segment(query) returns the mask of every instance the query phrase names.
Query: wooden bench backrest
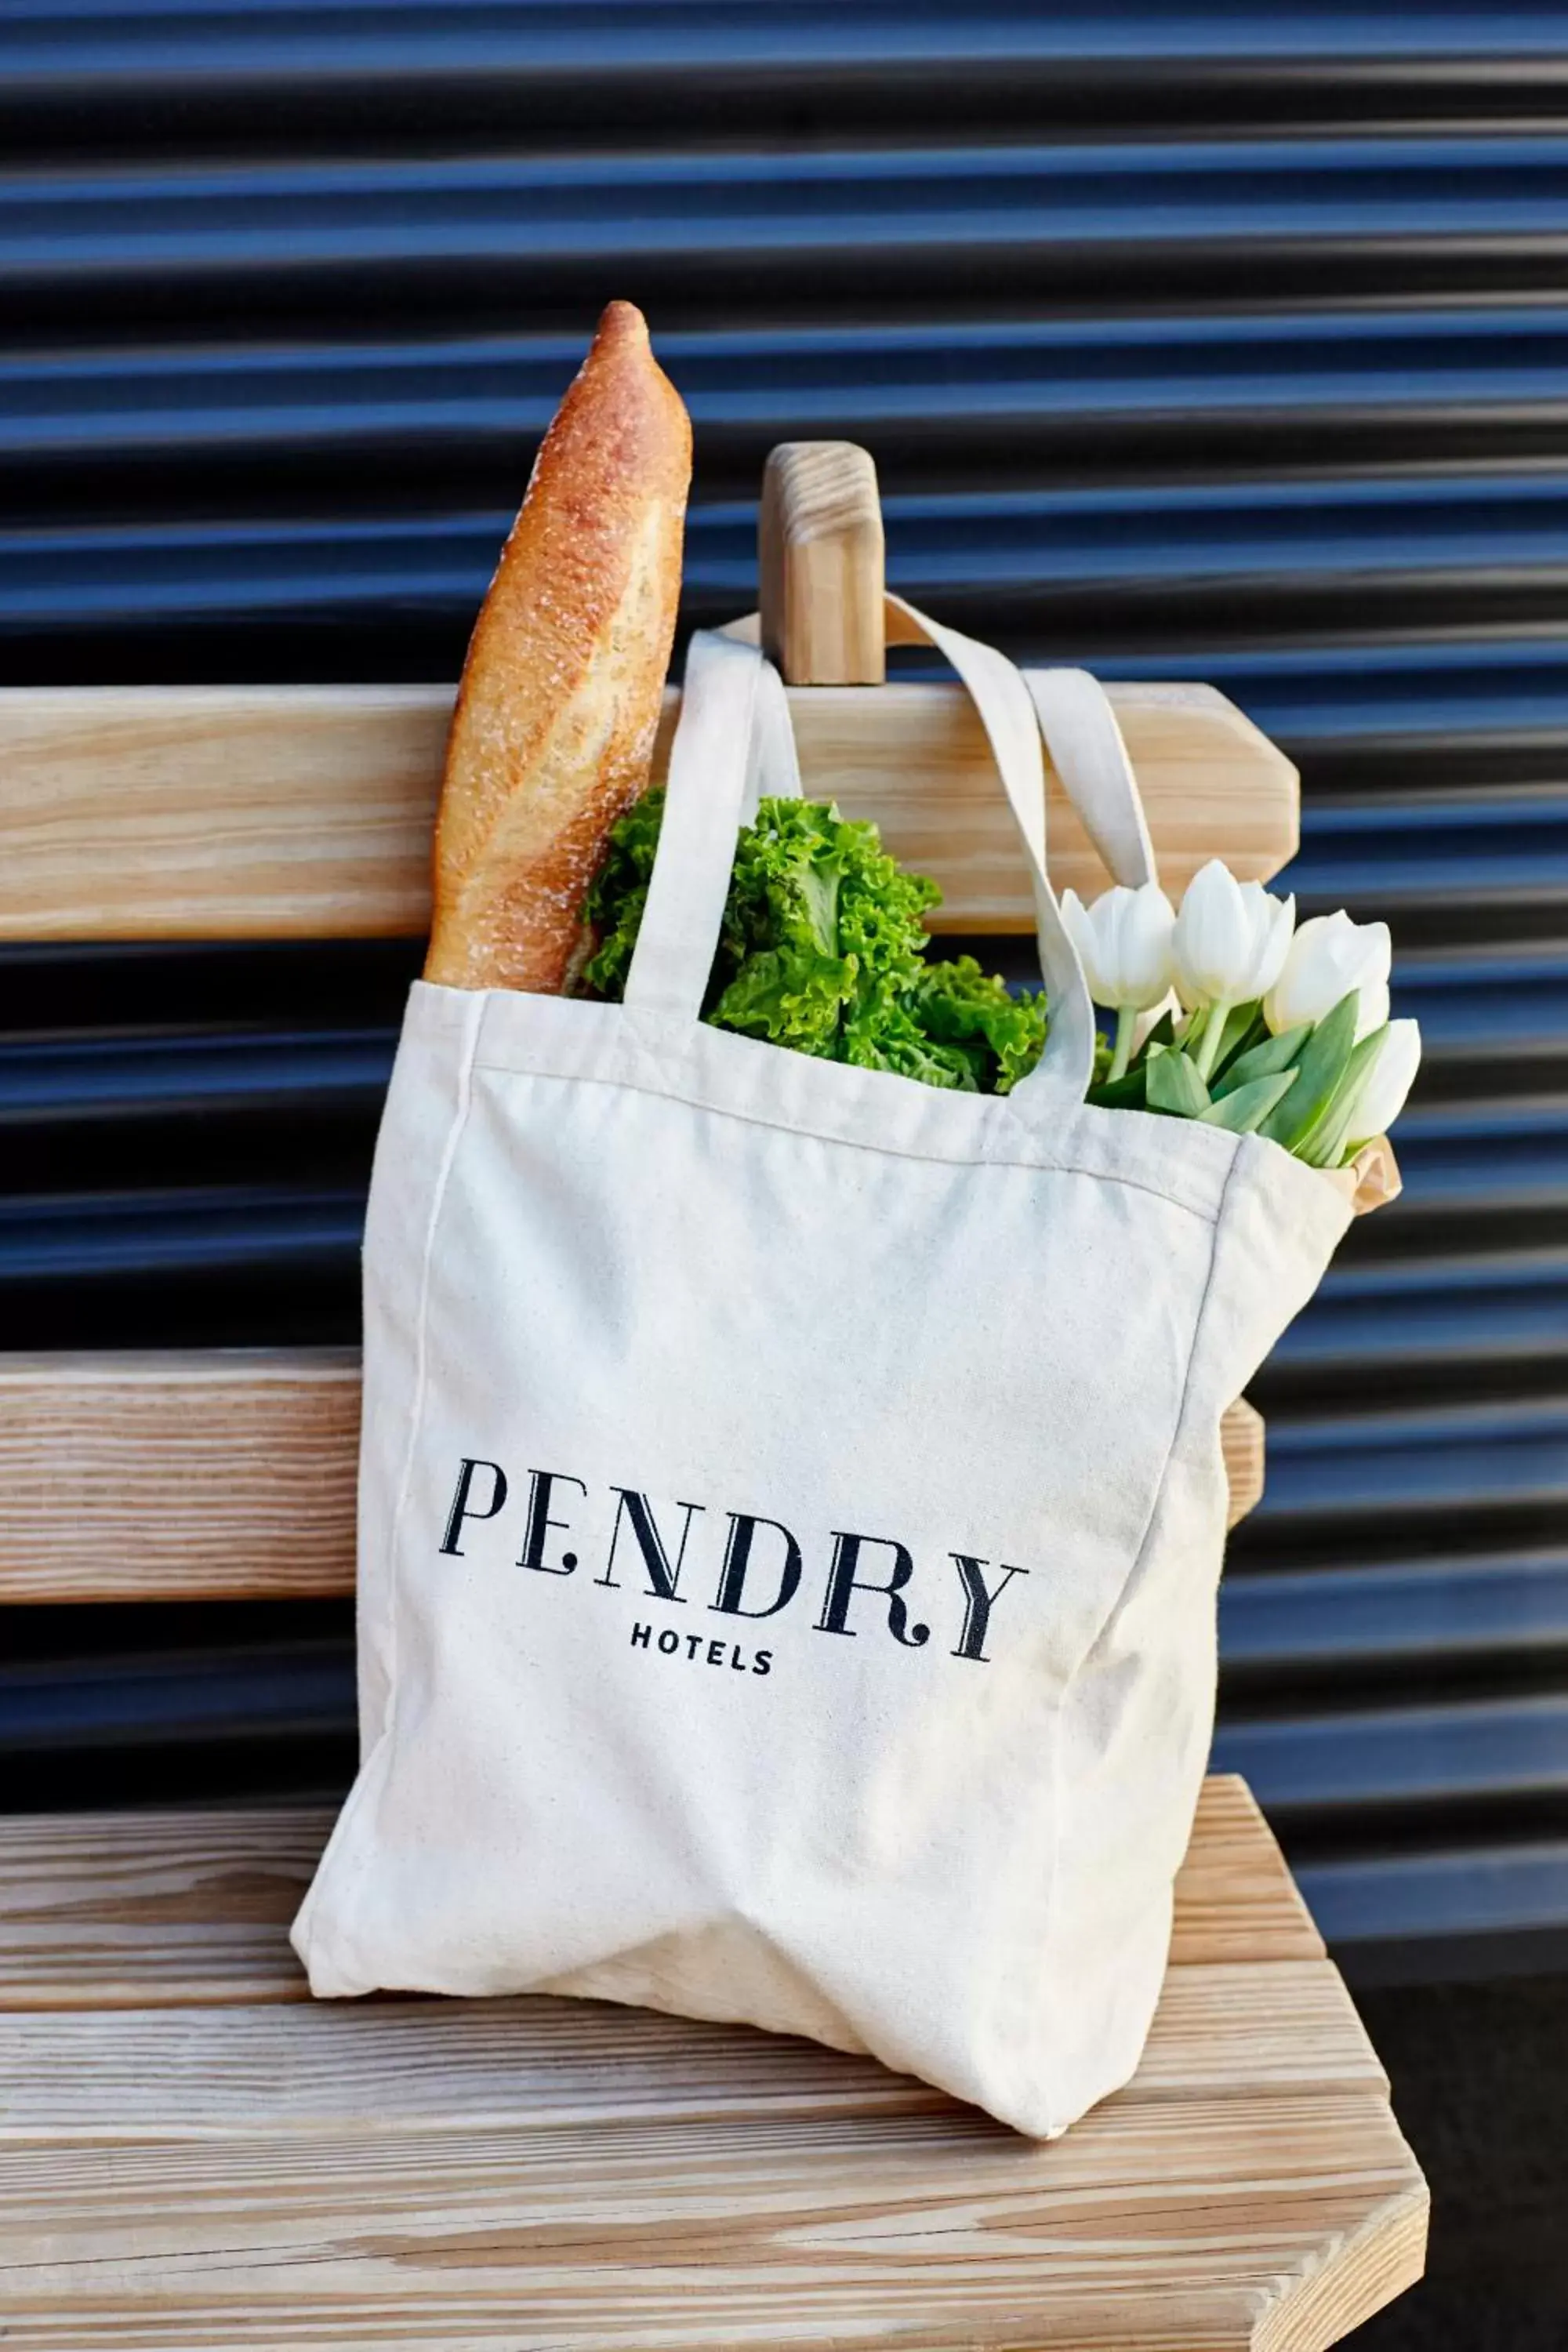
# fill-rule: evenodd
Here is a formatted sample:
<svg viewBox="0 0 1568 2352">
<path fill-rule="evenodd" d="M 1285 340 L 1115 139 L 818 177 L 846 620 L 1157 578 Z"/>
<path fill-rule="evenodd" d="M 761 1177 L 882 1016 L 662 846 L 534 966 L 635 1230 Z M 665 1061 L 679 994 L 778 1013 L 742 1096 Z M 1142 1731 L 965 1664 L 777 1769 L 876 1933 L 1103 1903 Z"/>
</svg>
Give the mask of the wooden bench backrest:
<svg viewBox="0 0 1568 2352">
<path fill-rule="evenodd" d="M 11 689 L 0 693 L 0 940 L 269 940 L 418 936 L 427 925 L 429 848 L 451 688 L 350 688 Z M 0 1601 L 296 1596 L 351 1591 L 359 1362 L 350 1351 L 306 1349 L 0 1357 Z M 942 883 L 941 929 L 959 932 L 1025 932 L 1033 927 L 1027 876 L 978 722 L 955 685 L 877 682 L 883 677 L 881 522 L 869 459 L 842 445 L 794 445 L 773 454 L 764 485 L 761 549 L 763 635 L 789 681 L 805 786 L 879 824 L 893 854 Z M 1214 855 L 1245 878 L 1268 879 L 1295 853 L 1299 781 L 1292 764 L 1224 697 L 1207 687 L 1129 684 L 1110 688 L 1147 803 L 1163 877 L 1173 894 Z M 1053 777 L 1049 823 L 1054 878 L 1091 896 L 1108 878 Z M 1238 1404 L 1225 1427 L 1234 1520 L 1255 1503 L 1262 1486 L 1262 1423 Z M 662 765 L 678 698 L 670 692 L 659 745 Z"/>
</svg>

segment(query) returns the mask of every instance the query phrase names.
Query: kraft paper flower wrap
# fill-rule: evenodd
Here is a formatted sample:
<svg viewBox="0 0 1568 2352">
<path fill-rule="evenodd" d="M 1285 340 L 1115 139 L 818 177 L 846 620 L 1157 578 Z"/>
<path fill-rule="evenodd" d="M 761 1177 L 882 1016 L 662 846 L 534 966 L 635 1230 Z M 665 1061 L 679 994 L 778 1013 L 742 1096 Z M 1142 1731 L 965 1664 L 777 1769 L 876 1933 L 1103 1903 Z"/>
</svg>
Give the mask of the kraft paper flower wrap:
<svg viewBox="0 0 1568 2352">
<path fill-rule="evenodd" d="M 1135 2070 L 1165 1970 L 1173 1894 L 1210 1746 L 1226 1487 L 1219 1421 L 1318 1280 L 1350 1218 L 1353 1149 L 1408 1076 L 1359 946 L 1292 939 L 1289 906 L 1211 872 L 1173 918 L 1158 893 L 1135 783 L 1104 693 L 1080 671 L 1032 674 L 894 603 L 901 625 L 946 656 L 978 706 L 1032 870 L 1048 1017 L 1022 1051 L 1011 1031 L 907 1076 L 896 1056 L 953 1044 L 901 965 L 876 1021 L 851 1024 L 865 973 L 825 931 L 844 911 L 819 889 L 817 954 L 842 968 L 809 1051 L 726 1024 L 711 993 L 740 827 L 799 793 L 783 688 L 756 648 L 721 635 L 693 639 L 661 823 L 617 1002 L 415 988 L 375 1160 L 365 1247 L 366 1341 L 358 1591 L 363 1766 L 293 1931 L 316 1993 L 563 1991 L 755 2024 L 879 2055 L 1036 2136 L 1055 2136 Z M 1046 866 L 1043 730 L 1056 772 L 1114 858 L 1120 897 L 1059 908 Z M 1098 1039 L 1091 991 L 1118 1016 L 1115 1046 Z M 788 1000 L 756 978 L 734 1007 Z"/>
</svg>

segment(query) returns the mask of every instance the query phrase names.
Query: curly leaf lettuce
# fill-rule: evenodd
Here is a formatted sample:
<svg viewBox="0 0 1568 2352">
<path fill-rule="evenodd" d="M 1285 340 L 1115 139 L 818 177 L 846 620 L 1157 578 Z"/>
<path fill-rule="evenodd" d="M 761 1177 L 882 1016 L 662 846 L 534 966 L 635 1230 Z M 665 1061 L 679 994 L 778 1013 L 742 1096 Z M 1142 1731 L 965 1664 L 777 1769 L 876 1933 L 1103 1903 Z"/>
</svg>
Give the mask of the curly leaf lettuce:
<svg viewBox="0 0 1568 2352">
<path fill-rule="evenodd" d="M 768 799 L 741 833 L 703 1017 L 715 1025 L 823 1058 L 894 1073 L 948 1089 L 1005 1094 L 1035 1066 L 1043 1045 L 1047 1021 L 1041 998 L 1016 998 L 973 960 L 931 961 L 923 917 L 941 898 L 930 878 L 904 872 L 883 848 L 875 825 L 844 819 L 830 803 Z M 623 993 L 656 855 L 664 794 L 648 793 L 617 822 L 585 909 L 597 944 L 582 974 L 584 989 L 616 1002 Z"/>
</svg>

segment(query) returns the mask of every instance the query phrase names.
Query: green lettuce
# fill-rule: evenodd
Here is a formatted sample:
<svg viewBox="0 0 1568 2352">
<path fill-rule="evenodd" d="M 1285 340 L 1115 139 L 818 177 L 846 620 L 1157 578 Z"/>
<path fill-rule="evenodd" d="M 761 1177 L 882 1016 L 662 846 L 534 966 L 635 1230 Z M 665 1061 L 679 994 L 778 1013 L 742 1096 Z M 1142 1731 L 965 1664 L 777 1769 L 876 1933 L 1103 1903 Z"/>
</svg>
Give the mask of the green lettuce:
<svg viewBox="0 0 1568 2352">
<path fill-rule="evenodd" d="M 932 880 L 903 871 L 883 848 L 876 825 L 844 819 L 832 803 L 768 798 L 741 834 L 702 1017 L 714 1025 L 823 1058 L 897 1073 L 943 1088 L 1005 1094 L 1036 1065 L 1046 1037 L 1043 999 L 1016 997 L 970 957 L 933 961 L 923 919 L 942 896 Z M 646 794 L 616 825 L 585 908 L 597 944 L 581 976 L 584 992 L 618 1002 L 624 991 L 657 851 L 664 794 Z"/>
</svg>

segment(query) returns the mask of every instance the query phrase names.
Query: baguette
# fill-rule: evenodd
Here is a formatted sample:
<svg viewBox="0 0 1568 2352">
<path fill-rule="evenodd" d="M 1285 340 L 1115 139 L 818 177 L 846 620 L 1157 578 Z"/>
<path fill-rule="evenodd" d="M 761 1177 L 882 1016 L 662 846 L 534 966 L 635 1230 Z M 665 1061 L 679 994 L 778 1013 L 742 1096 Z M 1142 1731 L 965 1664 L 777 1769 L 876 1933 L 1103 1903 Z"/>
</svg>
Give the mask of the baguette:
<svg viewBox="0 0 1568 2352">
<path fill-rule="evenodd" d="M 587 358 L 552 421 L 472 634 L 449 734 L 434 847 L 434 917 L 425 979 L 458 988 L 560 992 L 586 943 L 582 907 L 614 821 L 647 787 L 676 617 L 692 438 L 685 407 L 652 356 L 645 320 L 630 303 L 614 302 L 605 311 Z"/>
</svg>

